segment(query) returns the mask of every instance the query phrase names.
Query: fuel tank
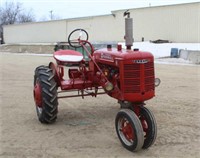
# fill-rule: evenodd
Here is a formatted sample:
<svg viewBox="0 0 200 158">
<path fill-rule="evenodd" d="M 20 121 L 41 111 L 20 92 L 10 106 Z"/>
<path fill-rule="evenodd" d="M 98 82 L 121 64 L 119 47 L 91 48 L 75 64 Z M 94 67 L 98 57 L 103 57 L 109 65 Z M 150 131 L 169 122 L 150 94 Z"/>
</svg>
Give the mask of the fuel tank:
<svg viewBox="0 0 200 158">
<path fill-rule="evenodd" d="M 100 49 L 95 51 L 94 54 L 94 58 L 96 62 L 98 62 L 115 66 L 118 66 L 117 61 L 121 60 L 125 60 L 130 61 L 133 63 L 144 64 L 144 63 L 153 62 L 154 58 L 152 54 L 149 52 L 145 52 L 137 50 L 136 51 L 132 50 L 127 50 L 123 49 L 119 50 L 116 48 L 103 48 L 105 49 Z"/>
</svg>

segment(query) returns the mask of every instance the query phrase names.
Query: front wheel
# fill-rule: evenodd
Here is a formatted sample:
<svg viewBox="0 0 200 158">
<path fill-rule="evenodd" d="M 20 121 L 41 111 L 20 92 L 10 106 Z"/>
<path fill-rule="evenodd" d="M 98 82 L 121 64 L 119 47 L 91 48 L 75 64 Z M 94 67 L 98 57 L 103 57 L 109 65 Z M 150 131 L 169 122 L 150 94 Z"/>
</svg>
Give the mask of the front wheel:
<svg viewBox="0 0 200 158">
<path fill-rule="evenodd" d="M 137 151 L 141 149 L 144 143 L 144 139 L 143 130 L 140 121 L 136 115 L 132 110 L 128 109 L 121 109 L 118 113 L 115 120 L 115 125 L 117 134 L 123 146 L 130 151 Z"/>
<path fill-rule="evenodd" d="M 157 134 L 157 126 L 155 118 L 153 114 L 150 110 L 145 107 L 141 107 L 140 112 L 139 118 L 141 122 L 143 128 L 144 136 L 144 143 L 142 148 L 145 149 L 146 149 L 152 145 L 155 141 Z"/>
</svg>

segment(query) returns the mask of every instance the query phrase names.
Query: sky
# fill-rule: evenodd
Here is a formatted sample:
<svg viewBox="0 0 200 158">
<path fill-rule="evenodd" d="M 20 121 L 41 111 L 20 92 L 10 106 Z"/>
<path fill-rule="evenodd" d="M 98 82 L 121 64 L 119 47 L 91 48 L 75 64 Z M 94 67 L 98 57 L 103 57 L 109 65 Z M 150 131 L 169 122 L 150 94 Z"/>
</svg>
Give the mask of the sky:
<svg viewBox="0 0 200 158">
<path fill-rule="evenodd" d="M 200 2 L 200 0 L 0 0 L 0 5 L 4 4 L 4 2 L 12 1 L 13 2 L 20 2 L 26 10 L 28 10 L 32 9 L 32 11 L 35 16 L 36 21 L 49 20 L 51 19 L 52 14 L 53 18 L 60 19 L 64 19 L 82 17 L 100 15 L 111 14 L 111 11 L 125 9 L 136 8 L 154 6 L 164 5 L 177 4 L 183 3 Z"/>
</svg>

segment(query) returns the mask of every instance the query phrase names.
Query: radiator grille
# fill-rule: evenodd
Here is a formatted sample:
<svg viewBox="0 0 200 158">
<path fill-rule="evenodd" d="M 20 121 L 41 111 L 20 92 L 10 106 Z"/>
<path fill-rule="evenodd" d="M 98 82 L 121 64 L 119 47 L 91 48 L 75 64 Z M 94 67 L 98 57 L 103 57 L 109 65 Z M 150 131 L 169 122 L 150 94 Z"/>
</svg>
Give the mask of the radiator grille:
<svg viewBox="0 0 200 158">
<path fill-rule="evenodd" d="M 145 91 L 150 91 L 155 89 L 154 80 L 154 63 L 153 62 L 149 62 L 145 64 L 144 63 L 145 75 Z"/>
<path fill-rule="evenodd" d="M 154 90 L 154 66 L 153 62 L 147 62 L 149 63 L 141 64 L 135 64 L 137 63 L 129 64 L 125 64 L 124 67 L 124 89 L 125 93 L 140 93 L 141 89 L 141 81 L 143 80 L 144 82 L 145 91 L 148 92 L 146 91 Z M 142 79 L 141 78 L 141 71 L 144 71 L 144 79 Z"/>
<path fill-rule="evenodd" d="M 124 87 L 125 93 L 136 93 L 140 92 L 140 64 L 127 64 L 125 65 L 124 66 Z"/>
</svg>

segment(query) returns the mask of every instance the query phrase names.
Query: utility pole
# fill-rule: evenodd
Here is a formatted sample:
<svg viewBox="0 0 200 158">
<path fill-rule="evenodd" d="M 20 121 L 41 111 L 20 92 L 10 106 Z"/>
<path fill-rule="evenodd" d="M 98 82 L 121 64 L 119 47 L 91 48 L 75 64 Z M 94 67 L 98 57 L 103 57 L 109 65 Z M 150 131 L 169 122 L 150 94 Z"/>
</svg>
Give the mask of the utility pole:
<svg viewBox="0 0 200 158">
<path fill-rule="evenodd" d="M 53 10 L 50 10 L 52 11 L 48 11 L 50 12 L 50 17 L 52 21 L 53 18 L 53 13 L 52 15 Z"/>
</svg>

